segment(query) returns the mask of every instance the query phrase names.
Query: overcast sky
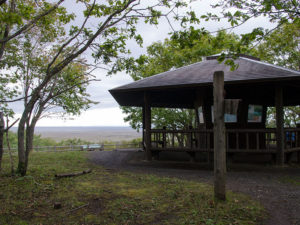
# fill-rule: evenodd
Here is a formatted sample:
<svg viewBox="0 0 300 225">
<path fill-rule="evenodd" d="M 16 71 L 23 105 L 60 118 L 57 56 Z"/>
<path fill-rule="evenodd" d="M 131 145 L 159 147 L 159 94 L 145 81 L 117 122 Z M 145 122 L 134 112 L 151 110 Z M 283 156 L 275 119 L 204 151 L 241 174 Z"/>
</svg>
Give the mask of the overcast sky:
<svg viewBox="0 0 300 225">
<path fill-rule="evenodd" d="M 107 77 L 104 71 L 99 70 L 94 72 L 97 78 L 102 80 L 101 81 L 90 84 L 88 90 L 93 100 L 100 102 L 100 103 L 85 112 L 84 111 L 80 117 L 75 117 L 71 120 L 63 120 L 59 118 L 42 118 L 37 124 L 37 126 L 130 126 L 123 121 L 124 116 L 121 111 L 117 103 L 109 93 L 108 90 L 131 82 L 133 81 L 130 76 L 123 72 Z M 172 31 L 166 20 L 162 19 L 158 26 L 148 26 L 144 24 L 139 24 L 137 28 L 143 37 L 144 39 L 144 44 L 142 49 L 132 42 L 130 42 L 128 46 L 134 56 L 138 56 L 141 54 L 145 53 L 145 48 L 154 42 L 163 40 L 168 37 L 168 33 Z M 251 31 L 254 27 L 261 26 L 268 27 L 268 28 L 273 26 L 264 18 L 260 18 L 251 21 L 232 31 L 239 34 Z M 213 1 L 205 0 L 197 1 L 193 3 L 192 7 L 197 13 L 201 14 L 208 11 L 213 11 L 209 4 Z M 203 27 L 212 32 L 229 26 L 225 21 L 220 23 L 214 22 L 209 22 L 201 23 L 198 28 Z M 79 10 L 66 4 L 66 7 L 73 10 L 78 15 L 82 14 Z M 22 106 L 15 105 L 15 109 Z M 175 29 L 180 28 L 174 24 Z M 89 57 L 87 53 L 85 57 Z M 79 20 L 80 16 L 78 16 Z"/>
</svg>

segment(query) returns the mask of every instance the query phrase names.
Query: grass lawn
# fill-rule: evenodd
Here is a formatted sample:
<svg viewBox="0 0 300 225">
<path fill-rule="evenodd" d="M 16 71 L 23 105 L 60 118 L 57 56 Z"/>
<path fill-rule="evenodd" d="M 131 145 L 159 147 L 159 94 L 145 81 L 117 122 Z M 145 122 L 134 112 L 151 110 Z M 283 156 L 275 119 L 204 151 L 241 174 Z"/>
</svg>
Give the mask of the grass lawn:
<svg viewBox="0 0 300 225">
<path fill-rule="evenodd" d="M 9 177 L 9 161 L 6 155 L 3 160 L 3 169 L 0 178 L 0 224 L 124 224 L 234 224 L 259 224 L 265 214 L 262 206 L 244 195 L 228 192 L 228 201 L 225 203 L 213 201 L 213 186 L 201 183 L 181 180 L 173 178 L 165 178 L 152 175 L 145 175 L 109 170 L 91 164 L 87 161 L 85 152 L 65 152 L 61 153 L 31 153 L 30 164 L 27 176 L 23 177 Z M 53 177 L 55 173 L 78 172 L 89 168 L 93 169 L 92 173 L 76 177 L 57 179 Z M 54 203 L 60 202 L 62 207 L 54 210 Z"/>
</svg>

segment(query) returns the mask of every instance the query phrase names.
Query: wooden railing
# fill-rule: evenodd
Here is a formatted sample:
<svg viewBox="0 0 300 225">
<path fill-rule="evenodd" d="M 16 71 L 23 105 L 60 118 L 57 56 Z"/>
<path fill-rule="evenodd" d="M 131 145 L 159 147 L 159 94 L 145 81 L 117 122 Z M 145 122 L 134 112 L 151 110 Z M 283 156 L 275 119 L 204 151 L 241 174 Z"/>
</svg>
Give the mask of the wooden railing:
<svg viewBox="0 0 300 225">
<path fill-rule="evenodd" d="M 151 150 L 156 150 L 160 151 L 163 150 L 186 151 L 213 151 L 213 144 L 214 140 L 213 130 L 198 130 L 194 129 L 188 130 L 175 130 L 155 129 L 151 129 Z M 226 148 L 228 152 L 276 152 L 276 129 L 268 129 L 226 129 Z M 284 142 L 285 151 L 300 150 L 300 128 L 289 128 L 284 130 L 285 137 Z"/>
<path fill-rule="evenodd" d="M 31 151 L 40 152 L 55 152 L 76 151 L 104 151 L 116 150 L 129 149 L 141 149 L 143 144 L 139 143 L 126 143 L 117 142 L 113 143 L 105 144 L 100 144 L 96 147 L 95 144 L 85 145 L 76 145 L 56 146 L 34 146 Z M 17 153 L 17 147 L 13 147 L 10 149 L 12 153 Z M 8 153 L 9 149 L 5 148 L 3 149 L 5 153 L 3 154 Z"/>
</svg>

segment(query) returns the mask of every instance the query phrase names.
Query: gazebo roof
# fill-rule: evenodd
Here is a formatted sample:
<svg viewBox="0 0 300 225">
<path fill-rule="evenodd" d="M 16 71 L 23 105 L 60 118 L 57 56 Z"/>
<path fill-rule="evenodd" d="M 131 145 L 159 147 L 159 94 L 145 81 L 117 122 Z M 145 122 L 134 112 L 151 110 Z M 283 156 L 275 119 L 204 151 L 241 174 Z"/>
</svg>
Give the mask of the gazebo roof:
<svg viewBox="0 0 300 225">
<path fill-rule="evenodd" d="M 260 61 L 253 57 L 242 55 L 235 62 L 239 67 L 235 70 L 230 72 L 230 66 L 225 65 L 217 61 L 217 56 L 211 56 L 206 58 L 206 60 L 173 70 L 162 73 L 136 81 L 110 90 L 110 92 L 120 105 L 125 106 L 142 106 L 142 100 L 140 95 L 145 91 L 160 92 L 169 90 L 169 93 L 173 92 L 179 93 L 178 90 L 184 95 L 184 91 L 188 91 L 188 89 L 195 88 L 201 89 L 212 86 L 213 78 L 213 73 L 216 71 L 224 71 L 225 86 L 248 85 L 252 86 L 261 83 L 268 85 L 280 82 L 281 83 L 289 82 L 295 85 L 300 85 L 300 72 Z M 159 103 L 156 105 L 155 101 L 152 101 L 154 106 L 168 107 L 165 102 L 164 104 Z M 169 107 L 176 107 L 175 104 Z M 177 106 L 183 106 L 181 103 Z"/>
</svg>

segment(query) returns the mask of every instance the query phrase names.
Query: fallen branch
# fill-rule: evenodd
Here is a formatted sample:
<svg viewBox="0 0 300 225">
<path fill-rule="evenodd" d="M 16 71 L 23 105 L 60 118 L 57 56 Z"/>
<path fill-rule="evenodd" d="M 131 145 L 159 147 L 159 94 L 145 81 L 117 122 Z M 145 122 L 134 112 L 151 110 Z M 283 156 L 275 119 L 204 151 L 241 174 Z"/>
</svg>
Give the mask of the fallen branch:
<svg viewBox="0 0 300 225">
<path fill-rule="evenodd" d="M 85 207 L 90 205 L 89 204 L 88 202 L 87 204 L 80 206 L 71 210 L 66 213 L 69 214 L 75 211 Z"/>
<path fill-rule="evenodd" d="M 74 173 L 60 174 L 55 174 L 55 177 L 58 178 L 70 177 L 82 175 L 87 174 L 92 172 L 92 170 L 90 169 L 86 170 L 85 170 L 81 172 Z"/>
</svg>

